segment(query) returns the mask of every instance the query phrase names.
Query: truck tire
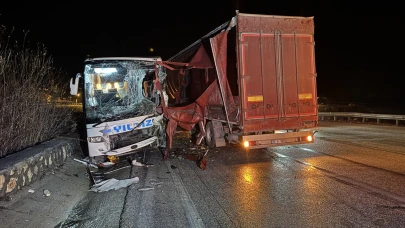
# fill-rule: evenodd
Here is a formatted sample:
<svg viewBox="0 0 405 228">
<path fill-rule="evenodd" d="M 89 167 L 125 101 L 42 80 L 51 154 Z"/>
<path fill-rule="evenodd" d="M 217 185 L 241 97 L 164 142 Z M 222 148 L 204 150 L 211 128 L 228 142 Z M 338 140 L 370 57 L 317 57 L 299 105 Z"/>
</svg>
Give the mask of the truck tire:
<svg viewBox="0 0 405 228">
<path fill-rule="evenodd" d="M 216 147 L 216 145 L 214 131 L 213 123 L 211 121 L 207 121 L 205 129 L 206 133 L 205 138 L 205 142 L 209 149 L 210 147 L 211 149 Z"/>
</svg>

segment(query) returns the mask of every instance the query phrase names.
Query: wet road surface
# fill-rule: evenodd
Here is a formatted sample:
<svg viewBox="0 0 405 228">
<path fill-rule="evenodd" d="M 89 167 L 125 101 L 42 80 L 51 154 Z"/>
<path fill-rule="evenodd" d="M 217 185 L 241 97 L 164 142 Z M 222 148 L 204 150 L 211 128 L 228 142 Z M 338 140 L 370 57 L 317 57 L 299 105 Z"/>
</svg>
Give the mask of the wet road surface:
<svg viewBox="0 0 405 228">
<path fill-rule="evenodd" d="M 379 126 L 360 124 L 321 122 L 313 144 L 299 145 L 247 151 L 235 146 L 211 149 L 207 152 L 204 147 L 197 147 L 190 143 L 187 132 L 177 133 L 172 155 L 166 163 L 161 160 L 160 151 L 150 151 L 146 158 L 149 165 L 144 167 L 131 166 L 113 173 L 109 176 L 119 179 L 139 177 L 140 181 L 127 188 L 98 193 L 90 192 L 74 209 L 62 227 L 405 227 L 405 128 L 394 126 Z M 206 153 L 207 167 L 204 171 L 193 161 L 182 158 L 183 154 Z"/>
</svg>

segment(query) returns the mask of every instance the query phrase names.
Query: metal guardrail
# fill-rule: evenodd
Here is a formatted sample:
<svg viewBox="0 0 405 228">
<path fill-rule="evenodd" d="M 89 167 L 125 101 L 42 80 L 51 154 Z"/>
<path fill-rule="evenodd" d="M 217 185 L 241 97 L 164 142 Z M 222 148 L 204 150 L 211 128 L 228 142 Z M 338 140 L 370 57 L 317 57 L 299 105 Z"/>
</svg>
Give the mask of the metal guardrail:
<svg viewBox="0 0 405 228">
<path fill-rule="evenodd" d="M 362 118 L 362 122 L 365 122 L 365 120 L 370 119 L 375 119 L 377 120 L 377 124 L 379 124 L 381 119 L 388 120 L 394 120 L 396 121 L 396 125 L 399 125 L 399 121 L 403 120 L 404 122 L 405 120 L 405 115 L 384 114 L 372 114 L 366 113 L 346 112 L 319 112 L 318 115 L 323 121 L 325 117 L 333 117 L 336 122 L 338 116 L 339 117 L 347 117 L 350 121 L 350 118 Z"/>
</svg>

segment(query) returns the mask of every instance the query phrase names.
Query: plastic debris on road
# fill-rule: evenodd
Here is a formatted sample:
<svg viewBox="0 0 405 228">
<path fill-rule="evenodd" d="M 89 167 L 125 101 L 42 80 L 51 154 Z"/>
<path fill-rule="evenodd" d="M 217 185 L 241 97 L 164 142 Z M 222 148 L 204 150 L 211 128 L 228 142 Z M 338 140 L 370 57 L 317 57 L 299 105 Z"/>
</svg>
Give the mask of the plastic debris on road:
<svg viewBox="0 0 405 228">
<path fill-rule="evenodd" d="M 151 179 L 149 183 L 152 185 L 154 185 L 159 187 L 164 183 L 162 181 L 158 181 L 154 179 Z"/>
<path fill-rule="evenodd" d="M 133 160 L 132 163 L 132 165 L 140 167 L 146 166 L 140 162 L 139 162 L 135 160 Z"/>
<path fill-rule="evenodd" d="M 44 196 L 48 197 L 52 194 L 51 193 L 49 190 L 45 189 L 43 191 Z"/>
<path fill-rule="evenodd" d="M 135 183 L 137 183 L 139 182 L 139 178 L 137 177 L 133 178 L 121 180 L 118 180 L 114 178 L 106 180 L 103 181 L 92 186 L 90 190 L 89 188 L 89 191 L 98 192 L 103 192 L 111 190 L 118 190 L 118 189 L 127 187 Z"/>
<path fill-rule="evenodd" d="M 139 188 L 138 191 L 145 191 L 152 190 L 155 188 L 153 187 L 141 187 L 143 188 Z"/>
</svg>

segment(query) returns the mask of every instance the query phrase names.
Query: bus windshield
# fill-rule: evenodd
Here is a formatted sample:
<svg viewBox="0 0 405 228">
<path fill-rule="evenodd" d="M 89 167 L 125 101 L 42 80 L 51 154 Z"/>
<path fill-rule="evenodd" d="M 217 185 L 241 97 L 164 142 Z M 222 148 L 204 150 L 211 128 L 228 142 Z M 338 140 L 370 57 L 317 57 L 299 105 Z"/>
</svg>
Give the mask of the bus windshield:
<svg viewBox="0 0 405 228">
<path fill-rule="evenodd" d="M 153 82 L 155 78 L 154 61 L 134 60 L 94 60 L 92 61 L 86 61 L 84 75 L 84 104 L 87 123 L 98 123 L 104 121 L 112 121 L 146 115 L 153 114 L 156 106 L 156 97 L 152 94 Z"/>
</svg>

